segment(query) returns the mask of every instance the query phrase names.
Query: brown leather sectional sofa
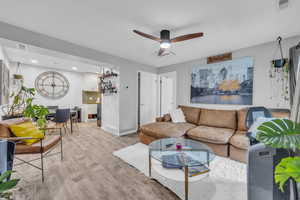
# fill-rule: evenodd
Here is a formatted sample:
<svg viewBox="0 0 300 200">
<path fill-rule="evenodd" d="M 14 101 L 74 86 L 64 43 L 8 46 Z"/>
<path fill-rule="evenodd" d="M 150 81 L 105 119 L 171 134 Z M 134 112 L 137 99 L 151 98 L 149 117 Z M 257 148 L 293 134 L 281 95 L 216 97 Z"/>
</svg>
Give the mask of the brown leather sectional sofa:
<svg viewBox="0 0 300 200">
<path fill-rule="evenodd" d="M 217 155 L 225 157 L 230 157 L 231 159 L 243 162 L 247 162 L 247 152 L 249 145 L 249 141 L 246 135 L 247 131 L 245 124 L 247 109 L 235 110 L 220 110 L 208 109 L 184 106 L 179 106 L 182 110 L 186 119 L 186 123 L 172 123 L 170 115 L 168 114 L 156 119 L 156 122 L 144 125 L 139 129 L 139 136 L 141 143 L 148 144 L 155 140 L 170 137 L 185 137 L 191 139 L 196 140 L 208 145 Z"/>
</svg>

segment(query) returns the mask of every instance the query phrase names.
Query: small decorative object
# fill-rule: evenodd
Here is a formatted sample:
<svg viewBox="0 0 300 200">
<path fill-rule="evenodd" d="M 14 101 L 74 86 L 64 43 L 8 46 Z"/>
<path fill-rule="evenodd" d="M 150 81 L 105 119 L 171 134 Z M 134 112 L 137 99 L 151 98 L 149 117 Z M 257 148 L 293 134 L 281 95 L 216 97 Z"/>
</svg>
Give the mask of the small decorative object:
<svg viewBox="0 0 300 200">
<path fill-rule="evenodd" d="M 41 96 L 52 99 L 58 99 L 63 97 L 68 93 L 70 85 L 68 80 L 65 76 L 60 73 L 53 71 L 49 71 L 42 73 L 36 78 L 35 83 L 35 87 L 37 91 Z"/>
<path fill-rule="evenodd" d="M 177 143 L 176 146 L 177 151 L 178 150 L 182 150 L 182 144 L 181 143 Z"/>
<path fill-rule="evenodd" d="M 202 66 L 197 66 L 193 67 L 191 77 L 191 103 L 216 104 L 224 104 L 247 105 L 252 105 L 253 89 L 253 58 L 249 57 L 237 59 L 231 61 L 227 61 L 223 62 L 210 64 Z"/>
<path fill-rule="evenodd" d="M 232 53 L 226 53 L 218 55 L 214 56 L 211 56 L 207 58 L 207 64 L 215 63 L 217 62 L 221 62 L 225 61 L 232 60 Z"/>
<path fill-rule="evenodd" d="M 272 60 L 272 66 L 276 72 L 277 71 L 280 69 L 280 68 L 285 71 L 288 71 L 288 59 L 286 58 L 284 58 L 283 53 L 281 42 L 282 42 L 282 38 L 279 36 L 276 41 L 277 41 L 278 48 L 280 53 L 280 59 L 276 59 Z"/>
<path fill-rule="evenodd" d="M 287 102 L 289 101 L 289 60 L 286 58 L 284 58 L 281 41 L 282 43 L 282 38 L 279 36 L 276 41 L 277 43 L 277 47 L 274 56 L 275 58 L 278 53 L 279 50 L 279 59 L 273 59 L 271 62 L 269 73 L 270 81 L 271 94 L 270 99 L 275 100 L 282 99 Z M 280 102 L 277 103 L 278 108 L 280 106 Z"/>
<path fill-rule="evenodd" d="M 13 78 L 16 80 L 23 80 L 23 76 L 20 71 L 20 68 L 21 64 L 19 61 L 17 64 L 16 72 L 17 73 L 13 74 Z"/>
</svg>

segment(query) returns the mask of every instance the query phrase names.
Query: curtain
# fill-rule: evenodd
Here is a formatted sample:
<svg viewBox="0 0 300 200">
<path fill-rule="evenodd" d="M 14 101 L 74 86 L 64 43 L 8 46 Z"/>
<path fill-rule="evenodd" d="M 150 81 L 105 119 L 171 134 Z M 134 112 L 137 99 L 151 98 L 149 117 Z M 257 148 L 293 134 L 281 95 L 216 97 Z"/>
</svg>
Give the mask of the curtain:
<svg viewBox="0 0 300 200">
<path fill-rule="evenodd" d="M 293 104 L 293 100 L 295 92 L 297 71 L 298 71 L 299 67 L 298 67 L 300 51 L 300 43 L 299 45 L 294 47 L 290 48 L 289 53 L 289 71 L 290 83 L 289 88 L 290 86 L 290 105 L 292 108 Z"/>
<path fill-rule="evenodd" d="M 291 65 L 292 63 L 290 70 L 290 83 L 291 103 L 291 109 L 292 107 L 291 114 L 291 120 L 295 121 L 299 123 L 300 123 L 300 71 L 300 46 L 299 48 L 295 47 L 291 48 L 294 49 L 292 53 L 293 58 L 291 61 Z"/>
</svg>

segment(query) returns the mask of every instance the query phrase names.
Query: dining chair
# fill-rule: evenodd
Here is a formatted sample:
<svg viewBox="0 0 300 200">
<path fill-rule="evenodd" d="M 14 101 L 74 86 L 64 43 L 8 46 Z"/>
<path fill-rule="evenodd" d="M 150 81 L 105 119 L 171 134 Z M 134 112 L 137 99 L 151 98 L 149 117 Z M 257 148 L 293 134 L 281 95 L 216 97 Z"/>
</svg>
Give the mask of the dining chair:
<svg viewBox="0 0 300 200">
<path fill-rule="evenodd" d="M 78 112 L 79 108 L 77 107 L 75 107 L 71 110 L 75 111 L 71 113 L 71 119 L 74 125 L 75 124 L 77 128 L 78 129 L 79 129 L 78 125 L 79 121 L 79 114 L 78 116 L 79 113 Z"/>
<path fill-rule="evenodd" d="M 55 120 L 55 114 L 56 110 L 60 107 L 58 106 L 47 106 L 47 107 L 49 111 L 49 113 L 46 118 L 48 119 L 46 120 L 53 121 Z"/>
<path fill-rule="evenodd" d="M 56 126 L 62 126 L 60 127 L 64 128 L 65 134 L 67 133 L 68 128 L 67 123 L 70 119 L 70 109 L 57 109 L 55 115 L 55 120 Z"/>
</svg>

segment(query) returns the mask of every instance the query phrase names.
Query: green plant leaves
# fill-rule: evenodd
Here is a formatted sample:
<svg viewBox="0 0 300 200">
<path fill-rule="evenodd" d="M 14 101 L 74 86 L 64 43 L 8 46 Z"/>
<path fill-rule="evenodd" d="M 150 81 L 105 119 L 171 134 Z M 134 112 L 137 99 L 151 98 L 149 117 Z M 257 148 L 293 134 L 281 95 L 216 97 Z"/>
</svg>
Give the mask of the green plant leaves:
<svg viewBox="0 0 300 200">
<path fill-rule="evenodd" d="M 300 149 L 300 124 L 299 124 L 287 119 L 274 119 L 274 120 L 266 122 L 262 124 L 257 128 L 258 130 L 256 138 L 259 141 L 269 146 L 276 148 L 282 148 L 291 149 L 295 150 L 296 148 Z"/>
<path fill-rule="evenodd" d="M 275 179 L 275 183 L 280 185 L 279 186 L 280 190 L 283 191 L 284 189 L 285 183 L 291 178 L 295 180 L 296 182 L 300 182 L 300 157 L 289 157 L 281 160 L 281 162 L 276 166 L 274 174 Z"/>
<path fill-rule="evenodd" d="M 48 108 L 45 107 L 41 105 L 33 105 L 31 100 L 30 102 L 26 107 L 23 113 L 25 117 L 33 118 L 37 119 L 37 123 L 38 127 L 43 128 L 45 128 L 47 122 L 46 119 L 46 115 L 50 113 L 49 112 Z"/>
<path fill-rule="evenodd" d="M 11 189 L 17 185 L 19 181 L 19 179 L 12 179 L 14 180 L 10 180 L 3 183 L 0 183 L 0 193 L 6 192 L 7 191 Z"/>
<path fill-rule="evenodd" d="M 13 172 L 9 170 L 5 172 L 0 176 L 0 183 L 1 183 L 9 177 L 12 173 Z"/>
<path fill-rule="evenodd" d="M 3 197 L 2 193 L 3 194 L 7 191 L 11 189 L 17 185 L 19 181 L 19 179 L 15 179 L 9 180 L 7 182 L 7 178 L 11 175 L 12 171 L 7 171 L 3 173 L 0 177 L 0 193 Z"/>
</svg>

